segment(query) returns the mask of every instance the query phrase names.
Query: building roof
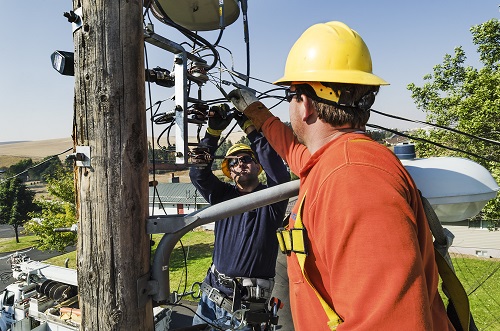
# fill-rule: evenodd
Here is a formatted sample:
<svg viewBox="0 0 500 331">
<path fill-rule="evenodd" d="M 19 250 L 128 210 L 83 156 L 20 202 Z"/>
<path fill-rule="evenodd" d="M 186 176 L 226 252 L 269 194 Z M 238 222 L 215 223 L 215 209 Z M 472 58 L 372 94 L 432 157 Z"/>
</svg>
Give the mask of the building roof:
<svg viewBox="0 0 500 331">
<path fill-rule="evenodd" d="M 188 204 L 209 204 L 199 193 L 192 183 L 159 183 L 156 187 L 156 194 L 153 187 L 149 187 L 149 204 L 153 203 L 153 196 L 155 202 L 161 201 L 163 203 Z"/>
</svg>

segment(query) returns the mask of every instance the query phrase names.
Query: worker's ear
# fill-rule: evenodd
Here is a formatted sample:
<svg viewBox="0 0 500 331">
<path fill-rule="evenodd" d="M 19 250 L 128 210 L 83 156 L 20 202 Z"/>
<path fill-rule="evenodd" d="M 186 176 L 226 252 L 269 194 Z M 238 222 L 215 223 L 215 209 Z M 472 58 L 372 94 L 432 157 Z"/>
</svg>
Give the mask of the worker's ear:
<svg viewBox="0 0 500 331">
<path fill-rule="evenodd" d="M 308 95 L 302 94 L 301 96 L 302 100 L 301 105 L 303 109 L 301 109 L 302 120 L 309 123 L 314 122 L 317 116 L 316 110 L 312 102 L 312 99 L 307 96 Z"/>
</svg>

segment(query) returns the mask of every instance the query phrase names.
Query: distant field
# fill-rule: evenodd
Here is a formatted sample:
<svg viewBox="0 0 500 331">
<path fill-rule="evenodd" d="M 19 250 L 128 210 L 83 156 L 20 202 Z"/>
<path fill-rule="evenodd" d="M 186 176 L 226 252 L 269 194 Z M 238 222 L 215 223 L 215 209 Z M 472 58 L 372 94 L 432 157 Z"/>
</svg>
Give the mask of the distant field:
<svg viewBox="0 0 500 331">
<path fill-rule="evenodd" d="M 15 142 L 0 142 L 0 168 L 4 167 L 8 167 L 24 159 L 31 158 L 34 162 L 39 161 L 46 157 L 60 154 L 68 149 L 73 147 L 73 142 L 71 137 L 66 138 L 52 139 L 46 140 Z M 237 131 L 229 134 L 229 139 L 234 143 L 240 139 L 243 135 L 243 131 Z M 59 156 L 61 160 L 65 160 L 66 156 L 72 153 L 71 150 Z M 194 142 L 196 137 L 191 137 Z M 152 141 L 150 137 L 148 141 Z"/>
<path fill-rule="evenodd" d="M 48 140 L 16 142 L 0 142 L 0 168 L 7 168 L 21 160 L 30 158 L 35 162 L 39 161 L 46 157 L 62 153 L 68 149 L 73 147 L 73 142 L 71 138 L 52 139 Z M 155 175 L 155 179 L 159 182 L 164 183 L 171 182 L 172 172 L 165 172 L 165 173 Z M 179 177 L 180 181 L 184 183 L 190 182 L 188 169 L 183 171 L 175 171 L 174 176 Z M 230 134 L 229 139 L 234 143 L 238 141 L 243 135 L 243 131 L 237 131 Z M 60 159 L 64 161 L 67 155 L 72 154 L 71 150 L 63 154 L 59 155 Z M 216 171 L 216 175 L 222 175 L 222 171 Z M 154 179 L 151 174 L 149 180 Z M 193 136 L 191 139 L 196 140 Z"/>
<path fill-rule="evenodd" d="M 39 161 L 46 157 L 59 154 L 73 147 L 73 141 L 69 136 L 68 138 L 52 139 L 48 140 L 32 141 L 23 142 L 5 143 L 0 144 L 0 167 L 8 167 L 19 162 L 19 161 L 30 158 L 34 161 Z M 72 153 L 72 150 L 60 155 L 61 160 L 65 159 L 66 155 Z"/>
<path fill-rule="evenodd" d="M 0 155 L 0 168 L 6 168 L 19 162 L 26 158 L 27 157 L 16 156 L 4 155 Z"/>
</svg>

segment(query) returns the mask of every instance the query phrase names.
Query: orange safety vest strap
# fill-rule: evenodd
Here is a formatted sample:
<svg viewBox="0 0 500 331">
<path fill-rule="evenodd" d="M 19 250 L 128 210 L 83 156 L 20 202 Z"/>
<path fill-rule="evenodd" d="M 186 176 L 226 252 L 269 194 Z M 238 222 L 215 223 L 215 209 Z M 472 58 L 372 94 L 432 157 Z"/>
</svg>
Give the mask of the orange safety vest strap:
<svg viewBox="0 0 500 331">
<path fill-rule="evenodd" d="M 313 290 L 318 298 L 327 316 L 328 320 L 327 325 L 330 330 L 336 330 L 338 325 L 342 323 L 343 321 L 334 310 L 323 298 L 311 282 L 305 269 L 305 263 L 307 255 L 307 244 L 306 246 L 307 239 L 306 230 L 303 226 L 302 221 L 302 212 L 305 199 L 305 194 L 299 206 L 296 220 L 293 229 L 287 229 L 281 228 L 277 230 L 277 235 L 280 249 L 283 253 L 288 254 L 291 252 L 295 253 L 305 280 L 306 280 Z"/>
</svg>

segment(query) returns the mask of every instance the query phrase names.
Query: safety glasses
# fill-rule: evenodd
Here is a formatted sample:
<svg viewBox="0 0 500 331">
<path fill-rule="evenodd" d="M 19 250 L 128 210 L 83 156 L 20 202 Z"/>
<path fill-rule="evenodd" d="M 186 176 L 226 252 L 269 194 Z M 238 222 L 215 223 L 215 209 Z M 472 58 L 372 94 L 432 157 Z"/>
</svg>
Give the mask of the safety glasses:
<svg viewBox="0 0 500 331">
<path fill-rule="evenodd" d="M 297 91 L 292 91 L 288 88 L 286 89 L 285 90 L 285 100 L 290 103 L 294 97 L 299 95 Z"/>
<path fill-rule="evenodd" d="M 236 157 L 232 157 L 230 158 L 228 163 L 230 167 L 233 167 L 239 164 L 239 162 L 245 163 L 247 164 L 255 160 L 252 157 L 248 155 L 244 155 L 242 156 Z"/>
</svg>

